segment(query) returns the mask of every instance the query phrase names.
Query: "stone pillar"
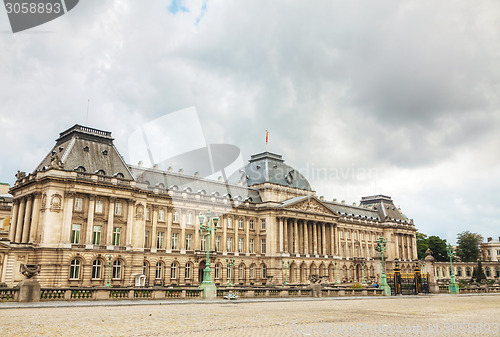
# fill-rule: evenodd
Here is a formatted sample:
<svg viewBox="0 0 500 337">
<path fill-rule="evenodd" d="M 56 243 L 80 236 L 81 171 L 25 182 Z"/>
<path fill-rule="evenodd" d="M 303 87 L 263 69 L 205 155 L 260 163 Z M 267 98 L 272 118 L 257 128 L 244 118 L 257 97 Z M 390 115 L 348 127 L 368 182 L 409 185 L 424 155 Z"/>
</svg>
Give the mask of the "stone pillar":
<svg viewBox="0 0 500 337">
<path fill-rule="evenodd" d="M 407 251 L 407 260 L 411 260 L 411 254 L 410 243 L 410 239 L 408 235 L 405 235 L 405 239 Z"/>
<path fill-rule="evenodd" d="M 135 201 L 134 199 L 128 199 L 127 201 L 128 205 L 127 212 L 126 236 L 126 246 L 131 247 L 132 245 L 133 225 L 133 217 Z"/>
<path fill-rule="evenodd" d="M 113 242 L 112 241 L 113 234 L 114 214 L 115 204 L 116 198 L 112 196 L 109 200 L 108 218 L 106 235 L 107 237 L 106 243 L 108 247 L 112 246 Z"/>
<path fill-rule="evenodd" d="M 293 252 L 296 254 L 300 253 L 299 252 L 299 229 L 297 225 L 297 219 L 293 219 L 293 238 L 295 241 L 295 246 Z"/>
<path fill-rule="evenodd" d="M 249 223 L 250 219 L 245 219 L 245 223 L 246 239 L 245 245 L 246 255 L 250 255 L 249 250 L 250 252 L 249 247 L 250 234 L 249 229 Z"/>
<path fill-rule="evenodd" d="M 289 253 L 289 249 L 288 234 L 288 219 L 286 218 L 283 219 L 284 243 L 284 251 L 285 253 Z"/>
<path fill-rule="evenodd" d="M 326 224 L 324 223 L 321 224 L 322 228 L 322 253 L 323 255 L 327 255 L 326 242 Z"/>
<path fill-rule="evenodd" d="M 14 242 L 16 235 L 16 229 L 18 214 L 19 205 L 19 201 L 17 200 L 16 199 L 13 203 L 12 218 L 10 222 L 9 236 L 9 240 L 10 242 Z"/>
<path fill-rule="evenodd" d="M 239 255 L 239 222 L 237 218 L 235 217 L 233 222 L 233 226 L 235 237 L 234 249 L 235 255 Z M 215 251 L 215 237 L 212 236 L 211 239 L 211 245 L 213 248 L 211 249 Z M 267 229 L 268 231 L 269 234 L 271 232 L 270 228 L 272 227 L 270 227 Z M 267 248 L 270 249 L 271 249 L 271 247 Z M 270 226 L 271 224 L 267 225 Z"/>
<path fill-rule="evenodd" d="M 283 218 L 279 217 L 278 219 L 279 237 L 279 252 L 283 252 L 284 245 L 283 238 L 284 240 L 283 225 Z"/>
<path fill-rule="evenodd" d="M 340 254 L 340 239 L 338 233 L 338 226 L 336 223 L 334 227 L 335 233 L 334 232 L 335 238 L 335 253 L 338 257 Z"/>
<path fill-rule="evenodd" d="M 37 241 L 36 234 L 37 236 L 37 231 L 40 217 L 41 197 L 41 193 L 37 191 L 34 195 L 34 201 L 32 211 L 32 217 L 31 215 L 32 220 L 30 232 L 29 237 L 29 242 L 33 243 Z"/>
<path fill-rule="evenodd" d="M 22 238 L 22 243 L 27 243 L 29 238 L 30 227 L 31 223 L 31 215 L 32 209 L 33 197 L 32 196 L 28 196 L 27 202 L 25 210 L 24 220 Z"/>
<path fill-rule="evenodd" d="M 309 250 L 308 239 L 309 241 L 308 234 L 308 227 L 307 222 L 305 219 L 303 224 L 304 230 L 304 254 L 309 254 Z"/>
<path fill-rule="evenodd" d="M 227 255 L 227 216 L 224 216 L 223 219 L 223 238 L 222 242 L 223 248 L 223 255 Z"/>
<path fill-rule="evenodd" d="M 313 238 L 312 242 L 313 246 L 313 251 L 314 255 L 317 255 L 318 253 L 318 237 L 317 226 L 317 222 L 313 222 L 312 227 L 313 225 Z"/>
<path fill-rule="evenodd" d="M 157 233 L 158 213 L 158 206 L 156 205 L 152 205 L 152 226 L 151 241 L 152 239 L 151 250 L 153 252 L 155 252 L 157 248 Z"/>
<path fill-rule="evenodd" d="M 181 216 L 181 221 L 180 225 L 181 229 L 180 241 L 181 241 L 179 246 L 181 251 L 184 251 L 185 253 L 186 248 L 185 244 L 186 230 L 187 214 L 188 213 L 184 212 L 183 213 Z M 210 247 L 207 248 L 210 250 Z"/>
<path fill-rule="evenodd" d="M 87 223 L 87 229 L 85 242 L 89 245 L 93 244 L 92 243 L 92 235 L 93 231 L 94 217 L 95 203 L 96 195 L 90 195 L 89 198 L 88 216 Z"/>
<path fill-rule="evenodd" d="M 166 246 L 166 251 L 167 253 L 171 253 L 172 228 L 173 216 L 174 208 L 168 208 L 167 211 L 167 230 L 166 237 L 167 235 L 166 241 L 167 239 Z M 198 219 L 197 217 L 194 217 L 195 224 L 195 240 L 194 238 L 195 241 L 197 236 L 196 234 L 199 230 L 199 226 Z M 196 241 L 192 243 L 193 249 L 196 249 Z"/>
<path fill-rule="evenodd" d="M 334 226 L 331 222 L 329 225 L 330 231 L 330 254 L 331 256 L 335 256 L 336 255 L 335 248 L 335 238 L 334 234 L 335 230 Z"/>
<path fill-rule="evenodd" d="M 75 194 L 74 192 L 70 192 L 65 194 L 64 202 L 65 204 L 63 211 L 63 220 L 61 237 L 60 242 L 64 244 L 66 243 L 70 243 L 71 239 L 70 237 L 71 233 L 71 229 L 73 213 L 73 207 Z"/>
<path fill-rule="evenodd" d="M 17 221 L 16 228 L 15 240 L 13 240 L 17 243 L 20 243 L 22 239 L 22 230 L 24 217 L 26 204 L 26 200 L 27 199 L 23 198 L 18 209 Z"/>
</svg>

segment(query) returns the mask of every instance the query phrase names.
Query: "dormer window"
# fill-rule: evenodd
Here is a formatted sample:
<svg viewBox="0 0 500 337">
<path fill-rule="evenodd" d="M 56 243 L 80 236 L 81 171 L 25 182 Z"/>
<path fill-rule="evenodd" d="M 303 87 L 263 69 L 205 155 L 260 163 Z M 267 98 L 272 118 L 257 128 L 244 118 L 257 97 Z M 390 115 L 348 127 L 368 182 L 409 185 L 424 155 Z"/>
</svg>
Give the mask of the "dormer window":
<svg viewBox="0 0 500 337">
<path fill-rule="evenodd" d="M 193 190 L 189 187 L 185 187 L 187 188 L 184 188 L 184 192 L 191 193 L 192 191 Z"/>
<path fill-rule="evenodd" d="M 84 152 L 89 152 L 89 147 L 88 146 L 84 146 L 83 149 Z"/>
<path fill-rule="evenodd" d="M 82 166 L 77 166 L 79 167 L 75 168 L 75 171 L 80 172 L 86 172 L 86 169 Z"/>
<path fill-rule="evenodd" d="M 178 190 L 178 186 L 176 185 L 172 185 L 172 187 L 171 185 L 169 189 L 176 191 Z"/>
<path fill-rule="evenodd" d="M 123 179 L 124 177 L 124 175 L 123 174 L 119 172 L 120 173 L 116 173 L 114 176 L 117 178 L 119 178 Z"/>
<path fill-rule="evenodd" d="M 102 153 L 103 155 L 107 156 L 108 155 L 108 151 L 107 150 L 103 150 Z"/>
<path fill-rule="evenodd" d="M 95 173 L 100 176 L 104 176 L 105 175 L 105 171 L 103 170 L 99 170 Z"/>
</svg>

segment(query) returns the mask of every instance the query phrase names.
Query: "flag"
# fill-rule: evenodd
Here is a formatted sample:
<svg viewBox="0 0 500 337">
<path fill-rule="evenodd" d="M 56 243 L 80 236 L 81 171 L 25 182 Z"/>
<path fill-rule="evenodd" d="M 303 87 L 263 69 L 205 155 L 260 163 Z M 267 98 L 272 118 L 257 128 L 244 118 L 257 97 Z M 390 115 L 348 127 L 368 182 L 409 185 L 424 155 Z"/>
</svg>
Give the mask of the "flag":
<svg viewBox="0 0 500 337">
<path fill-rule="evenodd" d="M 266 129 L 266 145 L 268 142 L 268 132 Z"/>
</svg>

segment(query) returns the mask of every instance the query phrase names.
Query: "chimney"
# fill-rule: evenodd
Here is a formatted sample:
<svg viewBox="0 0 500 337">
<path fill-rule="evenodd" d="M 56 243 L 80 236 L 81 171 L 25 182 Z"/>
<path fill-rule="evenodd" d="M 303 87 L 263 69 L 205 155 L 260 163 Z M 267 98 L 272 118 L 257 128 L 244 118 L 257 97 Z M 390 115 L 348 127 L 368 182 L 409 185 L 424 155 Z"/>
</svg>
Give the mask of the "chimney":
<svg viewBox="0 0 500 337">
<path fill-rule="evenodd" d="M 197 170 L 194 174 L 194 177 L 199 177 L 199 173 Z"/>
<path fill-rule="evenodd" d="M 142 167 L 143 166 L 143 162 L 141 161 L 139 161 L 138 164 L 139 167 Z"/>
<path fill-rule="evenodd" d="M 183 168 L 179 169 L 178 174 L 182 175 L 183 173 L 183 169 L 181 169 Z"/>
<path fill-rule="evenodd" d="M 353 206 L 357 206 L 356 202 L 353 202 Z"/>
<path fill-rule="evenodd" d="M 219 182 L 222 182 L 222 176 L 219 176 L 218 179 Z"/>
<path fill-rule="evenodd" d="M 334 198 L 333 201 L 334 202 L 336 203 L 337 202 L 337 198 Z"/>
<path fill-rule="evenodd" d="M 173 170 L 172 166 L 169 166 L 167 169 L 168 172 L 172 172 Z"/>
<path fill-rule="evenodd" d="M 341 204 L 344 204 L 345 206 L 345 200 L 343 200 L 342 199 Z"/>
<path fill-rule="evenodd" d="M 158 168 L 158 164 L 154 164 L 153 167 L 153 169 L 157 170 Z"/>
</svg>

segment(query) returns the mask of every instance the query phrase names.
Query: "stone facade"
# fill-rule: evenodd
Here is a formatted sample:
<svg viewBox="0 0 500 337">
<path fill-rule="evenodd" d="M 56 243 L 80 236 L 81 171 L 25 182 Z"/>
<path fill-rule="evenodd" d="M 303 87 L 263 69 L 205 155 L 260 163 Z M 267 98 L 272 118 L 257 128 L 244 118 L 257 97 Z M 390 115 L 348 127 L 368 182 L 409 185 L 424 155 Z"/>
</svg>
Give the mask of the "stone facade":
<svg viewBox="0 0 500 337">
<path fill-rule="evenodd" d="M 347 282 L 361 281 L 364 262 L 367 280 L 375 280 L 381 271 L 380 258 L 376 251 L 376 239 L 382 235 L 387 241 L 386 259 L 389 267 L 397 257 L 404 272 L 413 270 L 417 257 L 415 226 L 387 196 L 380 195 L 362 198 L 359 205 L 347 205 L 343 202 L 329 202 L 317 196 L 303 176 L 285 163 L 281 156 L 266 152 L 251 157 L 249 164 L 224 181 L 204 179 L 195 174 L 135 166 L 125 163 L 113 143 L 110 132 L 76 125 L 60 134 L 55 146 L 31 174 L 18 173 L 16 183 L 10 190 L 13 200 L 8 241 L 0 241 L 0 281 L 12 287 L 25 278 L 19 273 L 19 264 L 41 264 L 41 269 L 37 279 L 43 287 L 104 286 L 109 276 L 111 285 L 135 286 L 145 274 L 146 285 L 197 285 L 201 281 L 207 248 L 205 233 L 200 232 L 199 214 L 208 210 L 219 217 L 217 232 L 211 235 L 210 248 L 212 278 L 217 285 L 229 282 L 225 258 L 235 258 L 232 281 L 237 285 L 259 285 L 283 282 L 282 260 L 290 262 L 289 283 L 306 283 L 311 274 L 327 277 L 332 282 L 336 279 Z"/>
</svg>

